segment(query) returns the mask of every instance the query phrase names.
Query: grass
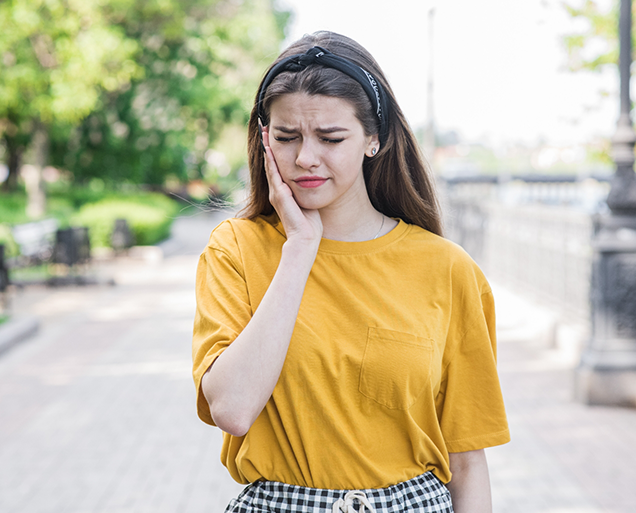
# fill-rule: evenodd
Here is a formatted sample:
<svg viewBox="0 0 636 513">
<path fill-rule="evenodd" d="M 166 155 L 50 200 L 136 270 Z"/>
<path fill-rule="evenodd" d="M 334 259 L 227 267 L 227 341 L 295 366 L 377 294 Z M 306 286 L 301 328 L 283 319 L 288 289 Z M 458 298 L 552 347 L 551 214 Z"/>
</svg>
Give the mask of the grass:
<svg viewBox="0 0 636 513">
<path fill-rule="evenodd" d="M 12 268 L 9 270 L 11 282 L 19 282 L 40 281 L 45 280 L 51 277 L 50 265 L 46 264 L 42 264 L 36 266 L 16 268 Z"/>
</svg>

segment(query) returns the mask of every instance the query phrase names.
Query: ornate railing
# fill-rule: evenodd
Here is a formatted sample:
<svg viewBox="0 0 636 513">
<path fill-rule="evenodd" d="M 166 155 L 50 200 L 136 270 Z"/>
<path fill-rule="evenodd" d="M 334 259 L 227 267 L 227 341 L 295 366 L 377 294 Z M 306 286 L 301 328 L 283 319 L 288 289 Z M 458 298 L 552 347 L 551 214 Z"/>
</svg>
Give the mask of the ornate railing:
<svg viewBox="0 0 636 513">
<path fill-rule="evenodd" d="M 584 178 L 529 175 L 525 176 L 499 177 L 484 176 L 441 179 L 439 184 L 445 217 L 446 235 L 466 249 L 490 277 L 559 310 L 561 314 L 580 322 L 589 322 L 590 312 L 589 302 L 592 259 L 591 241 L 595 228 L 595 215 L 606 208 L 604 202 L 609 186 L 605 177 L 590 177 Z"/>
</svg>

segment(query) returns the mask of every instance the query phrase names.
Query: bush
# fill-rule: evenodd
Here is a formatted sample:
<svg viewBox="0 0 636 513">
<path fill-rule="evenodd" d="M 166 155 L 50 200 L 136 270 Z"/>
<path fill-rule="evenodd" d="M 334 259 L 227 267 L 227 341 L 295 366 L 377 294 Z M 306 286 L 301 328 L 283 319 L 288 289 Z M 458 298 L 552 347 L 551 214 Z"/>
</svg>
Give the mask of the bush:
<svg viewBox="0 0 636 513">
<path fill-rule="evenodd" d="M 169 236 L 172 222 L 179 209 L 179 203 L 159 193 L 138 192 L 96 191 L 86 188 L 77 187 L 54 190 L 48 195 L 46 217 L 53 217 L 58 220 L 60 228 L 71 226 L 87 226 L 89 230 L 92 247 L 110 247 L 110 238 L 116 218 L 126 219 L 135 237 L 136 244 L 143 245 L 155 244 Z M 26 194 L 21 192 L 0 195 L 0 244 L 5 244 L 6 256 L 14 256 L 19 252 L 11 235 L 10 226 L 31 221 L 26 215 Z"/>
<path fill-rule="evenodd" d="M 111 198 L 85 205 L 69 219 L 72 226 L 85 226 L 89 228 L 91 247 L 111 247 L 110 238 L 116 219 L 126 219 L 132 231 L 137 245 L 151 245 L 159 242 L 170 235 L 170 228 L 178 209 L 178 204 L 162 195 L 157 193 L 126 196 L 121 198 Z"/>
<path fill-rule="evenodd" d="M 27 198 L 25 192 L 18 192 L 14 193 L 0 193 L 0 223 L 4 223 L 10 225 L 14 225 L 26 223 L 33 221 L 26 214 L 26 210 Z M 61 196 L 47 196 L 45 219 L 53 217 L 57 219 L 62 227 L 66 226 L 68 217 L 71 215 L 74 209 L 72 204 L 68 199 Z"/>
<path fill-rule="evenodd" d="M 4 254 L 5 258 L 13 257 L 19 254 L 19 249 L 13 238 L 10 225 L 2 223 L 0 223 L 0 244 L 5 246 Z"/>
<path fill-rule="evenodd" d="M 12 194 L 0 193 L 0 223 L 5 223 L 9 225 L 22 223 L 28 221 L 25 210 L 26 210 L 26 194 Z"/>
</svg>

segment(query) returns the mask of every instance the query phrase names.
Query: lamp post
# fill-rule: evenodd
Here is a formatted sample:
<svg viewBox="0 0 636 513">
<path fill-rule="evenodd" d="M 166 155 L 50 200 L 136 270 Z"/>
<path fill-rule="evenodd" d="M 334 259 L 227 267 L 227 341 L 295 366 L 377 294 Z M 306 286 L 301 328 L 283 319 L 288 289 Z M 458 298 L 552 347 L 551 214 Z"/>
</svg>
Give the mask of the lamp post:
<svg viewBox="0 0 636 513">
<path fill-rule="evenodd" d="M 620 80 L 620 114 L 615 135 L 612 141 L 612 155 L 616 168 L 607 202 L 614 215 L 636 215 L 636 175 L 634 171 L 634 146 L 636 142 L 636 135 L 633 129 L 631 118 L 630 80 L 631 76 L 630 70 L 632 61 L 631 50 L 631 25 L 632 21 L 631 0 L 622 0 L 620 8 L 619 30 L 620 44 L 619 64 Z"/>
<path fill-rule="evenodd" d="M 578 399 L 588 404 L 627 405 L 636 406 L 636 175 L 634 171 L 634 147 L 636 139 L 630 115 L 631 107 L 630 94 L 631 40 L 631 0 L 621 0 L 619 28 L 620 46 L 619 68 L 620 74 L 620 114 L 615 135 L 612 141 L 612 154 L 616 167 L 607 201 L 611 214 L 600 217 L 597 232 L 593 241 L 594 259 L 592 273 L 591 301 L 592 313 L 592 335 L 583 352 L 580 364 L 576 373 L 576 394 Z"/>
</svg>

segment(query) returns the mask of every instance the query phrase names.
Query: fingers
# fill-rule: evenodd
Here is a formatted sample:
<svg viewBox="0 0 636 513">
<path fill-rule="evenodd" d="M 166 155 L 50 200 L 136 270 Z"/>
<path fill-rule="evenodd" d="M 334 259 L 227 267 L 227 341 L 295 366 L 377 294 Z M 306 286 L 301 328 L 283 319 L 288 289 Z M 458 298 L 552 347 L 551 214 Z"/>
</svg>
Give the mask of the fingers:
<svg viewBox="0 0 636 513">
<path fill-rule="evenodd" d="M 262 140 L 265 152 L 264 162 L 266 174 L 270 187 L 279 187 L 283 182 L 277 166 L 275 158 L 271 148 L 269 145 L 269 137 L 268 128 L 261 126 Z"/>
<path fill-rule="evenodd" d="M 265 154 L 265 167 L 268 174 L 269 175 L 274 167 L 278 171 L 273 153 L 270 146 L 269 141 L 269 136 L 268 127 L 262 125 L 259 119 L 259 127 L 261 132 L 262 142 Z"/>
<path fill-rule="evenodd" d="M 269 147 L 269 139 L 268 128 L 267 126 L 263 126 L 260 119 L 258 121 L 259 131 L 261 135 L 263 147 Z"/>
<path fill-rule="evenodd" d="M 268 127 L 261 125 L 259 120 L 259 126 L 261 133 L 263 146 L 265 151 L 264 160 L 264 165 L 269 188 L 269 200 L 277 211 L 281 208 L 281 203 L 285 203 L 285 198 L 292 195 L 291 191 L 282 179 L 272 150 L 269 144 L 269 136 Z"/>
<path fill-rule="evenodd" d="M 259 122 L 259 129 L 264 152 L 264 162 L 266 171 L 269 176 L 270 172 L 270 160 L 273 160 L 273 154 L 269 145 L 269 139 L 268 128 L 261 125 L 260 119 Z M 275 159 L 274 164 L 275 166 Z"/>
</svg>

